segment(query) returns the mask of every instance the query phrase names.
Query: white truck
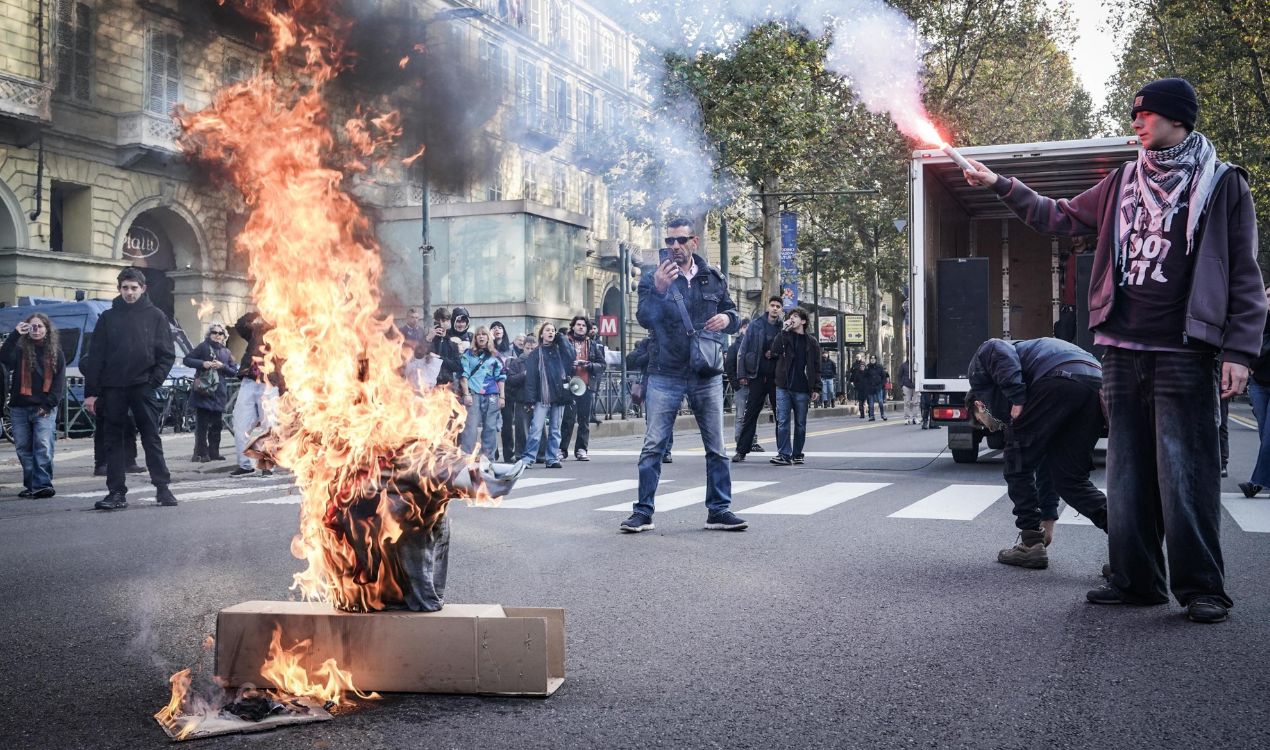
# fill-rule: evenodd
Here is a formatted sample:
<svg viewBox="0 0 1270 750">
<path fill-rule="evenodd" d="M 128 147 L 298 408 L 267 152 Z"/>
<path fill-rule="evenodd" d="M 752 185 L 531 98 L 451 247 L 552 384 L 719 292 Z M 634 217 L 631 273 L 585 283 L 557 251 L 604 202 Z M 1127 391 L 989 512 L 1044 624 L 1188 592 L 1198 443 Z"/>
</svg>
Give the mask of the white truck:
<svg viewBox="0 0 1270 750">
<path fill-rule="evenodd" d="M 991 435 L 975 427 L 965 407 L 967 367 L 977 347 L 988 338 L 1025 339 L 1055 335 L 1055 324 L 1063 317 L 1077 344 L 1094 351 L 1087 327 L 1087 287 L 1094 240 L 1042 235 L 1015 218 L 990 189 L 969 186 L 957 165 L 940 150 L 915 150 L 911 165 L 910 229 L 912 354 L 916 390 L 930 400 L 932 425 L 947 428 L 948 446 L 956 463 L 976 462 L 985 435 L 990 448 L 1000 448 L 1001 433 Z M 1139 142 L 1134 136 L 1111 138 L 960 148 L 963 155 L 980 161 L 998 174 L 1018 178 L 1043 196 L 1071 199 L 1138 154 Z"/>
</svg>

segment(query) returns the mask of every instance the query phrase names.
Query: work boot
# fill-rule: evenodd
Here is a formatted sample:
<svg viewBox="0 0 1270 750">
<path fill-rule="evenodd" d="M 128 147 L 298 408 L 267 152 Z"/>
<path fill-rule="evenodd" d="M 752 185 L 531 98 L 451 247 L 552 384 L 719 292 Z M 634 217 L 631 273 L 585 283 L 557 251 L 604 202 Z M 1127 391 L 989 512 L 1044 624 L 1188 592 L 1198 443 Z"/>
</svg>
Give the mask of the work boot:
<svg viewBox="0 0 1270 750">
<path fill-rule="evenodd" d="M 178 505 L 177 499 L 168 486 L 161 486 L 157 488 L 156 496 L 156 500 L 159 505 L 169 507 Z"/>
<path fill-rule="evenodd" d="M 999 563 L 1032 569 L 1044 569 L 1048 567 L 1048 558 L 1045 548 L 1043 532 L 1039 531 L 1023 531 L 1020 535 L 1020 540 L 1015 546 L 999 551 L 997 559 Z"/>
</svg>

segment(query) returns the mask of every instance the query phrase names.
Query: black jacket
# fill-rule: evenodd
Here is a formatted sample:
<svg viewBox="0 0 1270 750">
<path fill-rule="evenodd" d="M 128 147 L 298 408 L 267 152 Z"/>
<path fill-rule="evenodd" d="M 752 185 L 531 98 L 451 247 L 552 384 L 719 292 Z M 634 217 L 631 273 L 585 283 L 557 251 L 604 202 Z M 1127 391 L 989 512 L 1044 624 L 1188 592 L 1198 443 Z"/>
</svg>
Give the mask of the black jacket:
<svg viewBox="0 0 1270 750">
<path fill-rule="evenodd" d="M 527 356 L 509 356 L 504 363 L 506 375 L 505 388 L 506 401 L 513 403 L 525 403 L 529 402 L 525 392 L 525 387 L 527 380 Z"/>
<path fill-rule="evenodd" d="M 889 373 L 884 369 L 880 363 L 873 362 L 869 364 L 865 367 L 861 381 L 867 392 L 871 393 L 882 389 L 889 378 Z"/>
<path fill-rule="evenodd" d="M 8 395 L 11 399 L 10 405 L 17 407 L 32 407 L 41 408 L 53 413 L 59 406 L 65 390 L 66 368 L 64 353 L 60 353 L 48 393 L 43 392 L 45 369 L 41 348 L 36 349 L 37 361 L 30 375 L 31 395 L 25 396 L 21 394 L 22 355 L 19 343 L 21 336 L 13 331 L 0 347 L 0 363 L 10 376 Z"/>
<path fill-rule="evenodd" d="M 701 256 L 694 254 L 693 258 L 699 271 L 690 282 L 682 277 L 676 279 L 666 294 L 658 293 L 653 278 L 656 266 L 645 266 L 638 287 L 637 321 L 655 336 L 648 369 L 651 373 L 675 376 L 689 376 L 690 342 L 681 312 L 674 298 L 675 293 L 681 295 L 694 328 L 700 330 L 708 320 L 718 314 L 727 314 L 730 323 L 719 333 L 733 333 L 738 329 L 740 320 L 735 304 L 728 291 L 726 279 L 718 269 L 707 265 Z"/>
<path fill-rule="evenodd" d="M 551 345 L 541 345 L 530 354 L 526 361 L 526 377 L 524 389 L 525 403 L 540 403 L 542 398 L 541 394 L 542 378 L 545 370 L 551 405 L 561 405 L 570 403 L 575 399 L 565 386 L 568 378 L 572 376 L 572 365 L 577 355 L 571 343 L 567 341 L 567 337 L 558 335 Z"/>
<path fill-rule="evenodd" d="M 1251 361 L 1250 366 L 1252 379 L 1260 385 L 1270 385 L 1270 319 L 1268 319 L 1263 331 L 1262 343 L 1259 356 Z"/>
<path fill-rule="evenodd" d="M 1094 356 L 1074 344 L 1054 338 L 1009 341 L 993 338 L 983 343 L 976 352 L 967 370 L 967 378 L 972 397 L 984 402 L 992 413 L 1000 418 L 1009 413 L 1009 406 L 1026 404 L 1027 399 L 1027 387 L 1062 364 L 1101 378 L 1101 368 Z"/>
<path fill-rule="evenodd" d="M 728 382 L 732 384 L 734 388 L 739 387 L 738 376 L 738 364 L 739 352 L 743 342 L 744 336 L 736 336 L 726 351 L 724 359 L 724 372 Z"/>
<path fill-rule="evenodd" d="M 758 377 L 760 373 L 769 374 L 774 373 L 775 361 L 765 357 L 764 346 L 766 341 L 779 333 L 784 325 L 780 322 L 772 323 L 768 320 L 766 311 L 762 311 L 751 321 L 738 354 L 737 371 L 738 378 L 751 379 Z"/>
<path fill-rule="evenodd" d="M 136 303 L 129 305 L 120 297 L 115 298 L 110 309 L 103 312 L 96 323 L 87 359 L 81 357 L 81 370 L 84 376 L 86 397 L 99 396 L 104 388 L 115 388 L 144 385 L 154 389 L 161 386 L 171 370 L 175 357 L 172 331 L 166 315 L 152 304 L 147 295 L 143 294 Z"/>
<path fill-rule="evenodd" d="M 627 363 L 628 371 L 638 371 L 645 375 L 650 362 L 653 345 L 653 341 L 652 337 L 647 337 L 637 343 L 627 358 Z"/>
<path fill-rule="evenodd" d="M 209 361 L 220 361 L 225 366 L 217 370 L 218 381 L 215 393 L 208 396 L 203 396 L 191 390 L 189 397 L 190 404 L 195 408 L 223 412 L 227 404 L 227 390 L 226 379 L 234 374 L 233 358 L 228 349 L 209 339 L 205 339 L 182 360 L 185 365 L 196 370 L 197 376 L 204 374 L 203 363 Z"/>
<path fill-rule="evenodd" d="M 819 367 L 819 374 L 822 379 L 829 379 L 836 378 L 837 374 L 837 367 L 832 359 L 821 359 Z"/>
<path fill-rule="evenodd" d="M 819 377 L 820 347 L 815 337 L 810 334 L 802 334 L 807 344 L 805 361 L 801 363 L 795 362 L 793 340 L 798 335 L 787 331 L 781 331 L 772 343 L 771 351 L 776 361 L 775 380 L 777 388 L 788 389 L 793 373 L 793 368 L 797 366 L 803 367 L 810 391 L 819 394 L 823 388 Z"/>
</svg>

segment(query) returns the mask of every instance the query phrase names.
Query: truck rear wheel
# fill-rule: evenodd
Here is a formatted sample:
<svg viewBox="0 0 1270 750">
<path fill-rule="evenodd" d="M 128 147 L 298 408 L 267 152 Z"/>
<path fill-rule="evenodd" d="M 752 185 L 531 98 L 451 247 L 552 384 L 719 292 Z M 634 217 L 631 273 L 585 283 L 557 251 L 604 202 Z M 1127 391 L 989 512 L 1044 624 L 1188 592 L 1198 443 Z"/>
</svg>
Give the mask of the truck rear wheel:
<svg viewBox="0 0 1270 750">
<path fill-rule="evenodd" d="M 973 449 L 951 449 L 952 456 L 955 463 L 964 464 L 976 463 L 979 453 L 978 448 Z"/>
</svg>

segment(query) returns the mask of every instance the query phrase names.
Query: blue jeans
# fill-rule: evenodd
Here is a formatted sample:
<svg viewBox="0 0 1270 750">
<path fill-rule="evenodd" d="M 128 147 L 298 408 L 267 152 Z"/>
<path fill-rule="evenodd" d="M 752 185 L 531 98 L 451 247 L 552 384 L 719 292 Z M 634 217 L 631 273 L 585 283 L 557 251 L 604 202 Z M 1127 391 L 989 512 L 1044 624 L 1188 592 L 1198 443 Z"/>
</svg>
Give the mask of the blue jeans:
<svg viewBox="0 0 1270 750">
<path fill-rule="evenodd" d="M 1250 381 L 1248 389 L 1257 423 L 1260 443 L 1257 459 L 1250 481 L 1263 487 L 1270 487 L 1270 412 L 1270 387 Z"/>
<path fill-rule="evenodd" d="M 12 406 L 10 410 L 16 451 L 23 471 L 23 481 L 25 489 L 33 491 L 52 486 L 52 478 L 56 417 L 56 409 L 44 416 L 39 416 L 37 407 Z"/>
<path fill-rule="evenodd" d="M 806 423 L 811 394 L 791 391 L 786 389 L 777 388 L 776 433 L 779 455 L 786 458 L 802 457 L 806 433 Z M 793 418 L 793 430 L 792 449 L 790 432 L 791 420 L 791 410 Z"/>
<path fill-rule="evenodd" d="M 525 463 L 531 465 L 535 462 L 544 425 L 549 422 L 548 444 L 545 459 L 547 463 L 558 462 L 560 458 L 561 428 L 565 409 L 565 404 L 555 405 L 543 403 L 538 403 L 534 405 L 531 425 L 527 437 L 525 450 L 522 459 Z"/>
<path fill-rule="evenodd" d="M 679 406 L 685 397 L 695 416 L 706 454 L 706 480 L 705 503 L 710 515 L 727 511 L 731 503 L 730 461 L 724 453 L 723 428 L 723 399 L 722 376 L 703 378 L 692 376 L 680 377 L 650 374 L 645 382 L 645 411 L 646 431 L 638 465 L 639 495 L 633 511 L 652 518 L 662 467 L 662 457 L 668 446 Z"/>
<path fill-rule="evenodd" d="M 734 396 L 733 400 L 734 408 L 734 443 L 739 443 L 739 441 L 745 419 L 746 406 L 749 396 L 749 386 L 737 384 L 734 390 Z M 746 446 L 747 450 L 750 446 Z"/>
<path fill-rule="evenodd" d="M 885 407 L 884 392 L 881 388 L 868 394 L 868 403 L 869 417 L 874 419 L 874 404 L 877 404 L 878 416 L 885 417 Z"/>
<path fill-rule="evenodd" d="M 835 384 L 834 378 L 822 378 L 821 402 L 822 406 L 830 406 L 834 404 L 835 398 L 834 384 Z"/>
<path fill-rule="evenodd" d="M 467 408 L 467 421 L 461 437 L 461 448 L 469 454 L 476 446 L 476 436 L 480 435 L 480 454 L 486 458 L 492 460 L 501 428 L 501 419 L 502 413 L 498 403 L 498 395 L 496 393 L 485 395 L 475 395 L 473 404 Z"/>
<path fill-rule="evenodd" d="M 1130 601 L 1143 604 L 1167 602 L 1169 589 L 1184 607 L 1197 596 L 1211 596 L 1229 607 L 1232 602 L 1224 590 L 1224 568 L 1220 544 L 1221 496 L 1218 433 L 1219 411 L 1217 363 L 1214 354 L 1135 351 L 1109 346 L 1103 358 L 1103 387 L 1109 426 L 1107 464 L 1110 583 Z"/>
</svg>

